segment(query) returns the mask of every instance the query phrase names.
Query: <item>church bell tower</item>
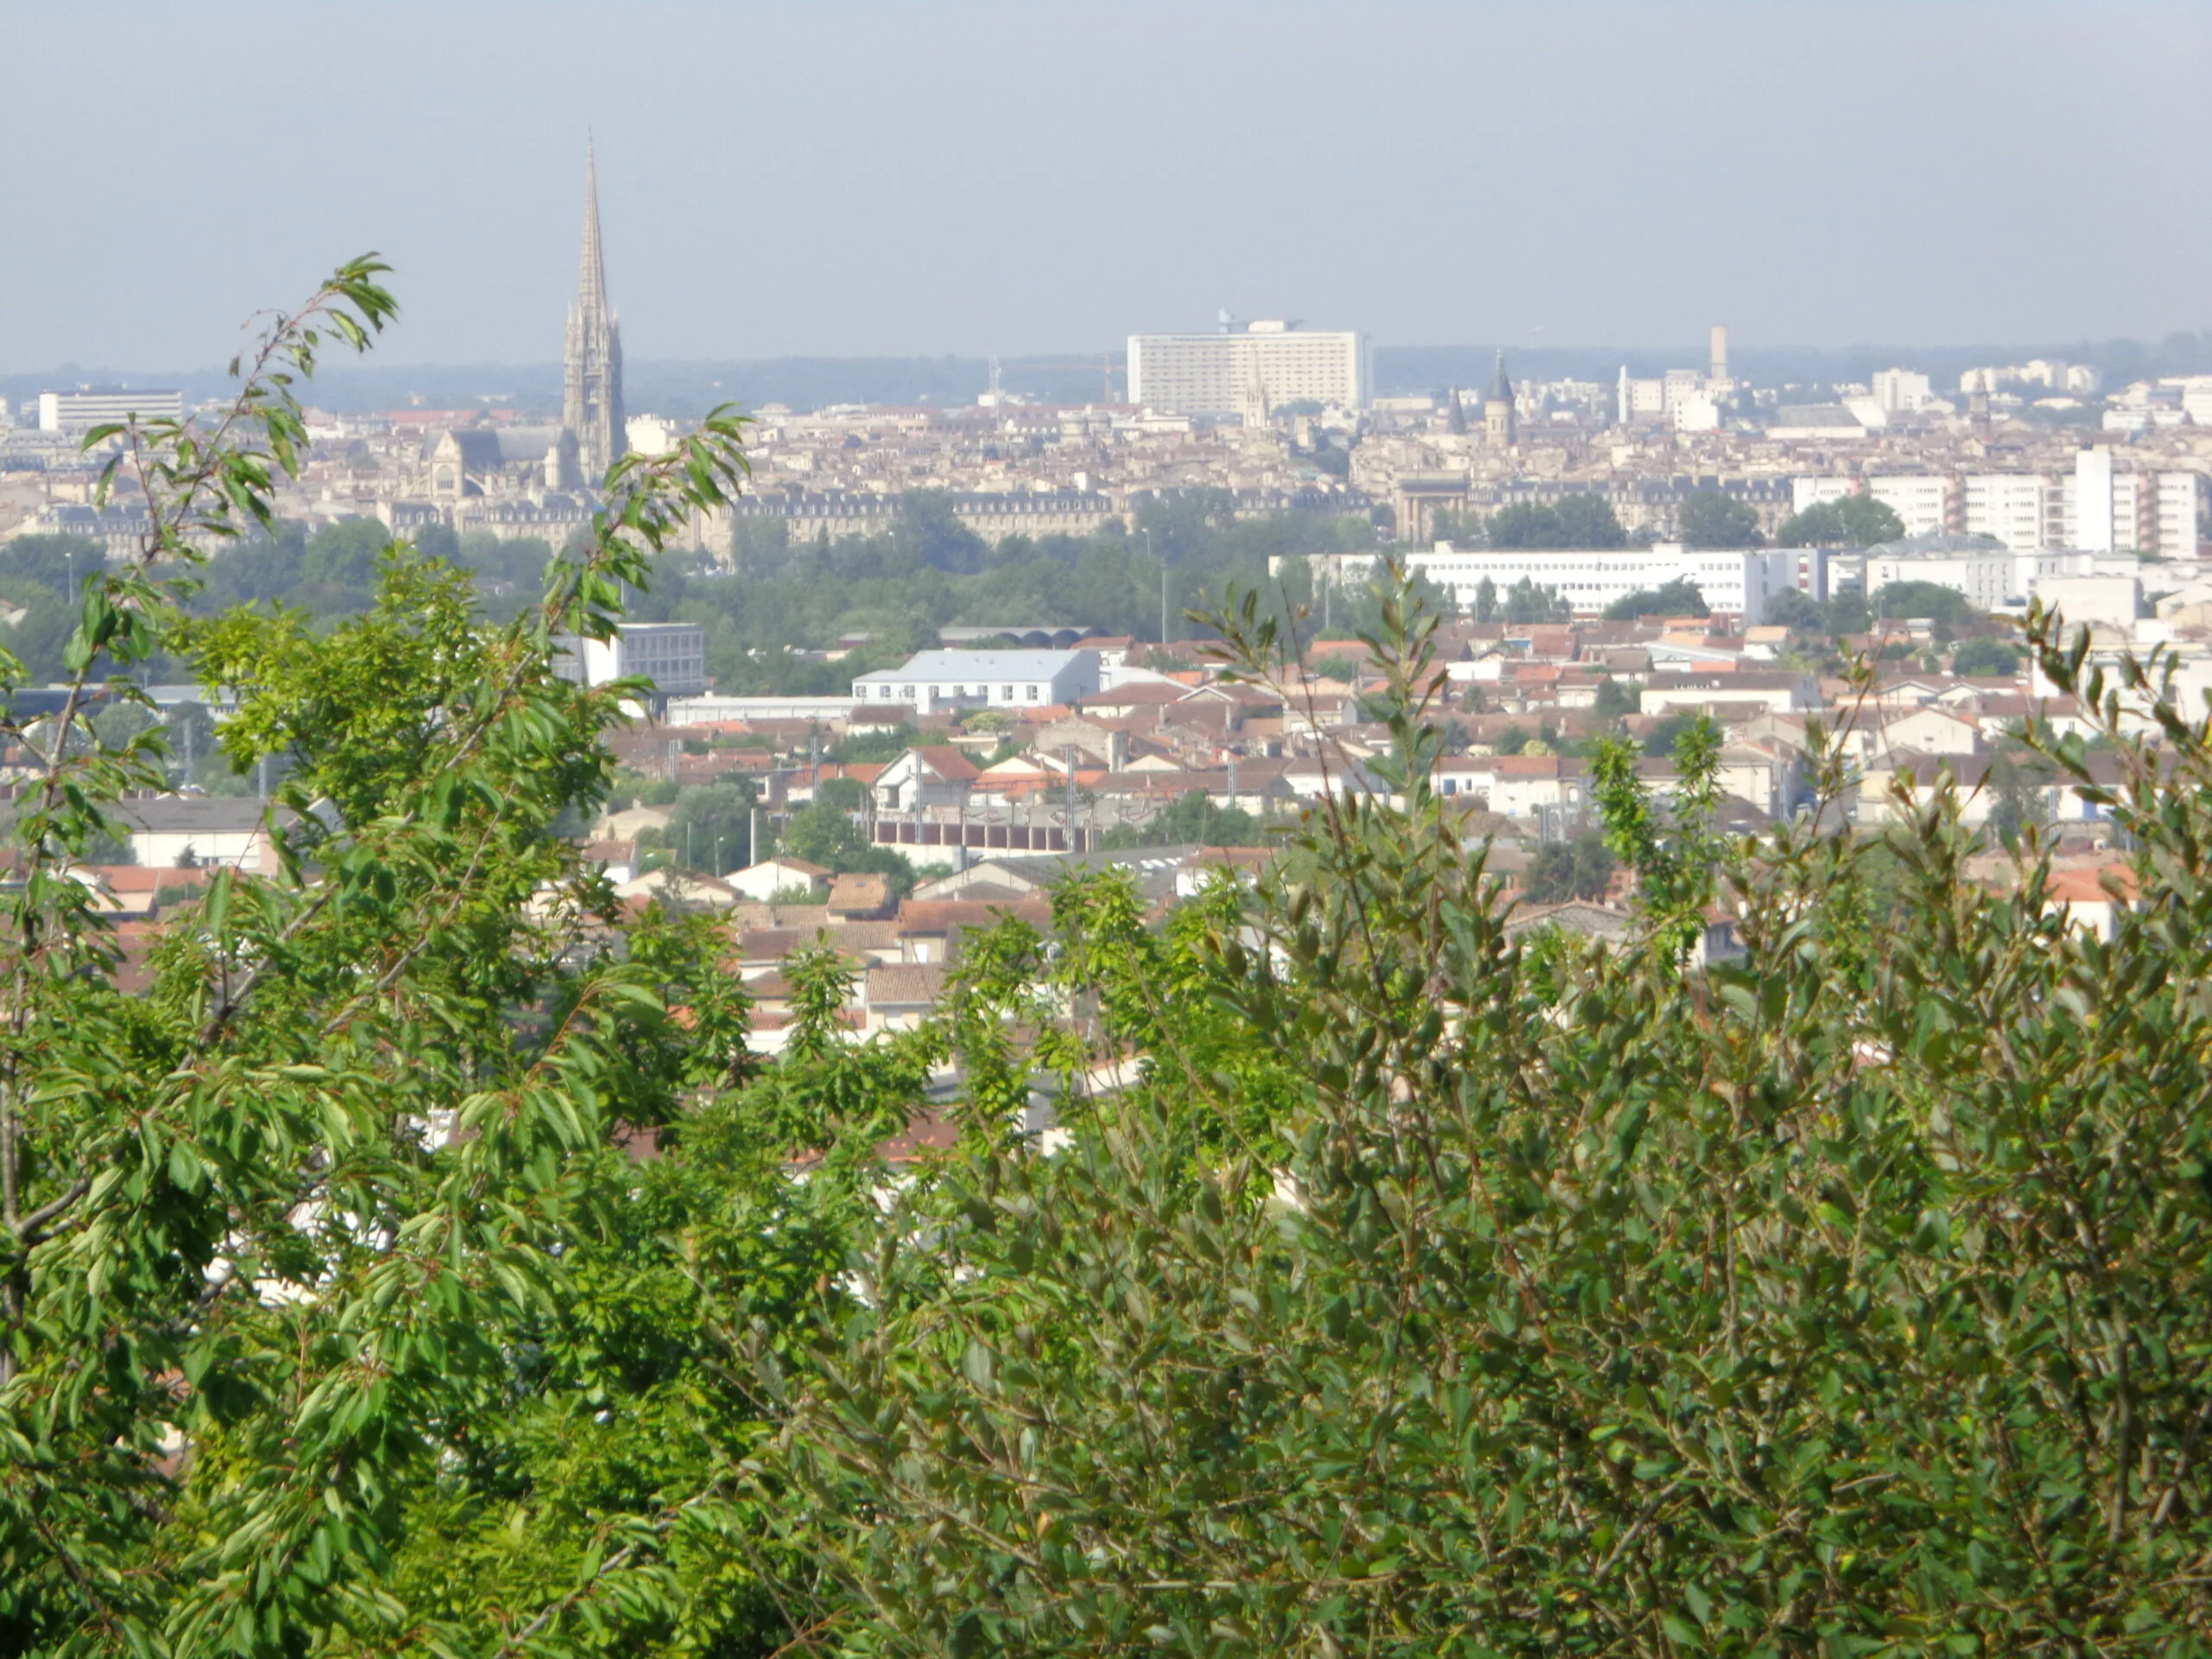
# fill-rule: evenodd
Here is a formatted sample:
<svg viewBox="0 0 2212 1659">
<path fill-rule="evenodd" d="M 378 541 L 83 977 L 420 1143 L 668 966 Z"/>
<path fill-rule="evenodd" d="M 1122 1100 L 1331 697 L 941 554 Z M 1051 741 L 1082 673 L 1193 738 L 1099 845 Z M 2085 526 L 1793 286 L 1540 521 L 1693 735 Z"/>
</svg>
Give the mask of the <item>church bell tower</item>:
<svg viewBox="0 0 2212 1659">
<path fill-rule="evenodd" d="M 588 147 L 582 266 L 577 298 L 569 315 L 564 356 L 563 426 L 574 439 L 583 482 L 595 489 L 615 459 L 627 448 L 623 410 L 620 326 L 607 301 L 595 183 L 595 149 Z"/>
</svg>

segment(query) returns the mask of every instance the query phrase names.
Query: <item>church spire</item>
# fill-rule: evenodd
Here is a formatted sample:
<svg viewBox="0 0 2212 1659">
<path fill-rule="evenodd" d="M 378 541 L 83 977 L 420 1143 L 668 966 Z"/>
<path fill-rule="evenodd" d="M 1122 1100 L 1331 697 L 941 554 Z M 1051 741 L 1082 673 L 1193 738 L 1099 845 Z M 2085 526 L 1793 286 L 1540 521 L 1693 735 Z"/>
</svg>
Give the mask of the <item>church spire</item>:
<svg viewBox="0 0 2212 1659">
<path fill-rule="evenodd" d="M 596 188 L 595 144 L 588 138 L 585 203 L 581 268 L 576 302 L 569 315 L 564 357 L 563 426 L 573 437 L 582 482 L 595 486 L 626 446 L 621 381 L 621 353 L 619 328 L 607 298 Z"/>
<path fill-rule="evenodd" d="M 588 315 L 606 314 L 607 305 L 605 276 L 595 179 L 595 143 L 588 138 L 587 165 L 582 264 L 579 284 L 579 308 Z"/>
</svg>

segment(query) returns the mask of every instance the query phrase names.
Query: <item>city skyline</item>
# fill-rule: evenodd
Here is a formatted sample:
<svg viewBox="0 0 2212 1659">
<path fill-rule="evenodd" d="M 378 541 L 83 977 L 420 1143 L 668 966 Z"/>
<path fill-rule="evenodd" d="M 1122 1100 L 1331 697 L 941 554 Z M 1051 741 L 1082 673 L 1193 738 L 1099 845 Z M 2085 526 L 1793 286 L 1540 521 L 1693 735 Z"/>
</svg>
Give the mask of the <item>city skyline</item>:
<svg viewBox="0 0 2212 1659">
<path fill-rule="evenodd" d="M 38 373 L 71 363 L 151 373 L 218 361 L 248 311 L 292 297 L 340 257 L 374 246 L 392 261 L 404 313 L 382 354 L 386 363 L 540 363 L 555 358 L 574 249 L 574 157 L 595 128 L 612 264 L 632 361 L 1056 353 L 1112 347 L 1128 333 L 1203 330 L 1218 308 L 1357 331 L 1385 345 L 1503 343 L 1508 349 L 1693 340 L 1726 319 L 1743 348 L 2142 337 L 2212 323 L 2205 111 L 2187 91 L 2212 64 L 2212 21 L 2198 8 L 1874 8 L 1839 24 L 1810 8 L 1688 5 L 1571 19 L 1516 9 L 1207 7 L 1133 15 L 851 5 L 788 16 L 653 6 L 576 54 L 572 8 L 488 4 L 440 23 L 413 5 L 327 9 L 289 23 L 287 48 L 315 72 L 256 89 L 283 145 L 230 146 L 204 95 L 253 49 L 267 8 L 232 3 L 184 21 L 125 5 L 134 52 L 103 63 L 111 95 L 194 153 L 185 175 L 220 179 L 232 150 L 245 197 L 220 213 L 168 169 L 101 169 L 39 203 L 55 258 L 14 260 L 0 276 L 0 374 Z M 18 177 L 65 181 L 86 164 L 61 67 L 91 45 L 86 19 L 17 12 L 3 25 L 22 74 L 0 118 Z M 1389 233 L 1348 242 L 1355 220 Z"/>
</svg>

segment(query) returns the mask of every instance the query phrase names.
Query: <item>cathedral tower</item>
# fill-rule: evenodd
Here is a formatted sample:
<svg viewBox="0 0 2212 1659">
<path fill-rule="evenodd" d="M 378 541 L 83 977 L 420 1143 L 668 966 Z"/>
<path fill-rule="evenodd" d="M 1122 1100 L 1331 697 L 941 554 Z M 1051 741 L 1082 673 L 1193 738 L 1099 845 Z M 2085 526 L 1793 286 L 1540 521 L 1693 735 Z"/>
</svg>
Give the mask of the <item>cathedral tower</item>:
<svg viewBox="0 0 2212 1659">
<path fill-rule="evenodd" d="M 1507 448 L 1513 446 L 1517 437 L 1517 424 L 1513 391 L 1503 365 L 1502 349 L 1497 356 L 1493 381 L 1484 404 L 1485 439 L 1489 448 Z"/>
<path fill-rule="evenodd" d="M 607 297 L 595 182 L 595 153 L 588 148 L 582 267 L 576 302 L 569 314 L 564 358 L 563 426 L 574 435 L 582 484 L 597 488 L 613 461 L 626 448 L 621 385 L 621 355 L 619 327 Z"/>
</svg>

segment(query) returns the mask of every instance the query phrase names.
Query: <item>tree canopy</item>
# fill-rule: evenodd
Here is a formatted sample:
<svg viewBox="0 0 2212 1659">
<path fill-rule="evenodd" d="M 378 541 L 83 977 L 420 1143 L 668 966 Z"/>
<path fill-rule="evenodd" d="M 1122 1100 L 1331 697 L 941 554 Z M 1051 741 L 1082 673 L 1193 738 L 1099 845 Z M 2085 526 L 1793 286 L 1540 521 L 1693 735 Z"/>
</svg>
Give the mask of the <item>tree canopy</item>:
<svg viewBox="0 0 2212 1659">
<path fill-rule="evenodd" d="M 271 478 L 298 465 L 301 384 L 326 341 L 363 346 L 394 312 L 370 258 L 270 327 L 219 441 L 168 423 L 135 433 L 156 529 L 143 553 L 88 580 L 63 652 L 70 690 L 15 817 L 0 942 L 0 1640 L 11 1653 L 167 1659 L 445 1656 L 1293 1656 L 2193 1654 L 2212 1644 L 2211 1300 L 2212 734 L 2163 698 L 2160 660 L 2098 665 L 2037 613 L 2025 645 L 2098 743 L 2032 732 L 2008 747 L 1987 831 L 1953 783 L 1897 784 L 1883 830 L 1840 828 L 1862 784 L 1850 734 L 1808 727 L 1815 809 L 1749 840 L 1722 833 L 1720 732 L 1702 715 L 1669 721 L 1664 778 L 1619 734 L 1593 741 L 1586 780 L 1602 835 L 1543 861 L 1544 891 L 1590 892 L 1610 857 L 1630 907 L 1609 941 L 1518 912 L 1438 780 L 1450 743 L 1436 612 L 1402 578 L 1373 594 L 1371 789 L 1315 799 L 1250 883 L 1222 871 L 1162 916 L 1128 871 L 1071 869 L 1027 915 L 963 932 L 939 1013 L 917 1030 L 854 1031 L 860 963 L 824 940 L 787 958 L 761 1045 L 719 919 L 620 905 L 557 826 L 607 796 L 616 699 L 554 673 L 556 634 L 605 635 L 669 535 L 739 485 L 742 426 L 724 412 L 671 455 L 618 462 L 588 543 L 548 566 L 536 605 L 494 620 L 472 574 L 402 543 L 380 547 L 367 607 L 321 626 L 300 611 L 192 612 L 193 529 L 267 524 Z M 124 703 L 157 652 L 242 694 L 219 740 L 235 764 L 286 757 L 270 874 L 225 874 L 135 963 L 79 875 L 116 802 L 162 782 L 162 727 L 92 715 L 95 685 Z M 2127 859 L 2094 918 L 2042 824 L 2062 783 L 2102 813 Z M 1300 643 L 1276 610 L 1234 594 L 1206 622 L 1234 673 L 1281 683 Z"/>
<path fill-rule="evenodd" d="M 1793 514 L 1778 527 L 1775 539 L 1779 546 L 1837 545 L 1866 547 L 1901 540 L 1907 532 L 1903 520 L 1890 505 L 1869 495 L 1850 493 L 1829 501 L 1815 503 Z"/>
<path fill-rule="evenodd" d="M 1757 511 L 1749 504 L 1717 491 L 1694 491 L 1683 500 L 1678 514 L 1677 536 L 1686 546 L 1695 549 L 1720 550 L 1757 547 L 1762 543 Z"/>
<path fill-rule="evenodd" d="M 1608 620 L 1631 620 L 1643 616 L 1710 616 L 1710 607 L 1694 580 L 1678 577 L 1655 588 L 1637 590 L 1610 603 L 1604 614 Z"/>
<path fill-rule="evenodd" d="M 1553 505 L 1512 504 L 1500 509 L 1487 521 L 1488 544 L 1497 549 L 1615 549 L 1627 545 L 1627 536 L 1609 501 L 1594 493 L 1568 493 Z"/>
</svg>

